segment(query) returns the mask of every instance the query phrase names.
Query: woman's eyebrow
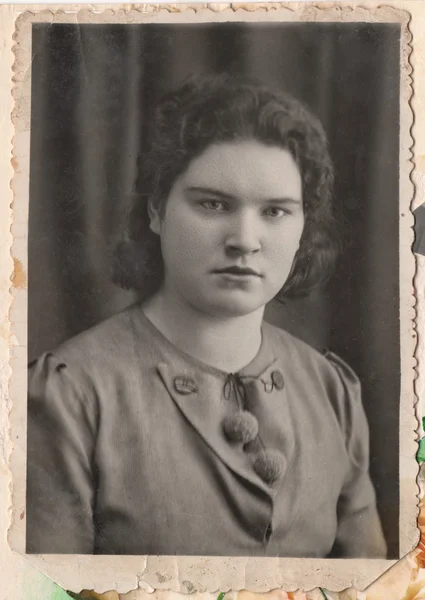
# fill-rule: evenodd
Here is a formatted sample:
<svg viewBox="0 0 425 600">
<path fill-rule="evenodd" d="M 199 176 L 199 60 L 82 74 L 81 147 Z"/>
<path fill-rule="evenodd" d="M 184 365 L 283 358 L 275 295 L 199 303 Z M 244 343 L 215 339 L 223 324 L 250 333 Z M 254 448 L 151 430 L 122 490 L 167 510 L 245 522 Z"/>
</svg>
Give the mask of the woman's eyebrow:
<svg viewBox="0 0 425 600">
<path fill-rule="evenodd" d="M 214 188 L 207 187 L 201 186 L 187 186 L 184 191 L 202 193 L 212 195 L 224 199 L 228 199 L 235 200 L 238 198 L 233 195 Z M 297 198 L 291 197 L 282 197 L 280 198 L 266 198 L 261 201 L 265 203 L 268 202 L 272 203 L 291 204 L 301 204 L 302 200 Z"/>
<path fill-rule="evenodd" d="M 236 197 L 228 193 L 213 188 L 201 186 L 189 186 L 185 188 L 185 191 L 192 192 L 203 193 L 216 196 L 225 199 L 236 199 Z"/>
</svg>

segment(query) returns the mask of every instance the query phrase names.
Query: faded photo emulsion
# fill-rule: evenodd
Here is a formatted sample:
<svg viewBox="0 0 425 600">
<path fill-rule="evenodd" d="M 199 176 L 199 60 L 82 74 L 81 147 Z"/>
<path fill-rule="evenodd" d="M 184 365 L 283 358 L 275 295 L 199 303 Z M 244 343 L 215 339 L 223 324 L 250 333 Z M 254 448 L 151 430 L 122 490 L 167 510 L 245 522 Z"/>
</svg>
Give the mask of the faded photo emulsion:
<svg viewBox="0 0 425 600">
<path fill-rule="evenodd" d="M 26 509 L 26 553 L 33 554 L 167 555 L 326 558 L 399 558 L 400 293 L 399 274 L 400 25 L 396 23 L 223 23 L 117 24 L 33 23 L 28 248 L 28 391 Z"/>
</svg>

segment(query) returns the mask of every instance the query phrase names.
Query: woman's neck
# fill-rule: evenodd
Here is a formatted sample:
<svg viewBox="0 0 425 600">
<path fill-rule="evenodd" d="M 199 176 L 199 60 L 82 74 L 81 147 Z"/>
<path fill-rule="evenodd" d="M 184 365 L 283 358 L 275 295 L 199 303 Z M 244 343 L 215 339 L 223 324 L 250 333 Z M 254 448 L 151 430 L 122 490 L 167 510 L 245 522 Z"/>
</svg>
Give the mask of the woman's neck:
<svg viewBox="0 0 425 600">
<path fill-rule="evenodd" d="M 173 296 L 172 300 L 166 293 L 160 290 L 143 304 L 142 308 L 145 315 L 164 336 L 176 346 L 189 355 L 215 368 L 228 372 L 237 372 L 251 362 L 257 354 L 261 345 L 261 325 L 263 317 L 264 307 L 253 313 L 239 317 L 218 318 L 199 311 L 187 304 L 184 300 Z"/>
</svg>

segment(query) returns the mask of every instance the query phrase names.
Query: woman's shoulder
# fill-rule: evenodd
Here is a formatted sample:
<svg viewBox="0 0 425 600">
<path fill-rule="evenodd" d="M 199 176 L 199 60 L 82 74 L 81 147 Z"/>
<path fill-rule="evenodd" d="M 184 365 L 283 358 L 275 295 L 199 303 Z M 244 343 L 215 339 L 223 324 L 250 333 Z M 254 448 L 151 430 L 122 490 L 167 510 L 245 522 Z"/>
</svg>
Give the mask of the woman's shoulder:
<svg viewBox="0 0 425 600">
<path fill-rule="evenodd" d="M 140 309 L 138 305 L 133 305 L 65 341 L 53 349 L 43 353 L 29 363 L 30 370 L 41 365 L 47 370 L 58 372 L 66 367 L 71 368 L 74 374 L 79 374 L 83 376 L 85 372 L 89 372 L 91 378 L 97 372 L 105 377 L 108 372 L 114 371 L 126 358 L 126 354 L 130 354 L 134 351 L 135 327 L 140 325 L 137 321 L 137 314 Z M 138 340 L 143 342 L 143 336 L 137 335 Z"/>
<path fill-rule="evenodd" d="M 307 386 L 313 391 L 323 390 L 327 401 L 330 402 L 342 426 L 347 427 L 352 418 L 352 413 L 362 409 L 361 392 L 361 387 L 359 379 L 355 372 L 346 361 L 336 354 L 328 349 L 323 349 L 321 352 L 288 332 L 272 325 L 267 325 L 267 335 L 272 339 L 275 346 L 275 354 L 282 358 L 283 364 L 289 365 L 295 386 L 297 381 L 302 385 Z M 321 394 L 314 394 L 317 399 Z"/>
<path fill-rule="evenodd" d="M 320 351 L 289 332 L 276 326 L 266 323 L 265 326 L 267 335 L 275 346 L 276 353 L 289 359 L 292 364 L 296 363 L 303 371 L 307 366 L 315 372 L 320 372 L 326 375 L 335 376 L 349 380 L 353 383 L 357 383 L 358 379 L 352 368 L 339 356 L 327 348 L 324 348 Z"/>
</svg>

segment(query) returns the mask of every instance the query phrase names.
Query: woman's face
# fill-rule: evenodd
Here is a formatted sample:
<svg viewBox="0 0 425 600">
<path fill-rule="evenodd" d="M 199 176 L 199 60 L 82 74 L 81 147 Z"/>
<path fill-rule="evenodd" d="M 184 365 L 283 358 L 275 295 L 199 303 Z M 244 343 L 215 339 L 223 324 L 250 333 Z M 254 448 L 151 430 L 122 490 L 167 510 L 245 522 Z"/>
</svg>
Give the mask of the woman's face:
<svg viewBox="0 0 425 600">
<path fill-rule="evenodd" d="M 186 171 L 179 176 L 171 189 L 162 218 L 151 207 L 151 229 L 160 236 L 165 270 L 164 288 L 168 293 L 176 294 L 197 310 L 215 317 L 243 316 L 260 309 L 276 295 L 287 280 L 300 240 L 304 223 L 301 176 L 298 168 L 290 153 L 285 149 L 265 145 L 256 141 L 213 144 L 198 157 L 193 159 Z"/>
</svg>

